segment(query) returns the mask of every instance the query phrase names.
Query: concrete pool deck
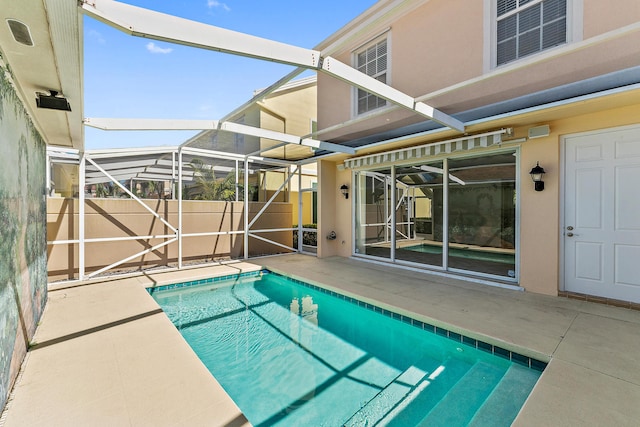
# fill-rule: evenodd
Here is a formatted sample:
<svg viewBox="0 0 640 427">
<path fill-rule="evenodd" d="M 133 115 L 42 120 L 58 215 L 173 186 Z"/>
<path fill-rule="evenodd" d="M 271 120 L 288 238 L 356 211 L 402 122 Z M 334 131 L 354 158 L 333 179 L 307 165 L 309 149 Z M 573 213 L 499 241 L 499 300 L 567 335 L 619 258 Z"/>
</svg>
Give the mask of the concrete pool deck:
<svg viewBox="0 0 640 427">
<path fill-rule="evenodd" d="M 0 423 L 0 427 L 25 426 L 240 426 L 249 424 L 239 410 L 187 345 L 144 287 L 255 270 L 262 267 L 336 290 L 451 330 L 550 362 L 514 424 L 518 426 L 637 425 L 640 412 L 640 311 L 486 286 L 451 278 L 343 258 L 320 259 L 303 255 L 288 255 L 222 265 L 109 279 L 104 281 L 50 286 L 49 300 L 29 354 Z"/>
</svg>

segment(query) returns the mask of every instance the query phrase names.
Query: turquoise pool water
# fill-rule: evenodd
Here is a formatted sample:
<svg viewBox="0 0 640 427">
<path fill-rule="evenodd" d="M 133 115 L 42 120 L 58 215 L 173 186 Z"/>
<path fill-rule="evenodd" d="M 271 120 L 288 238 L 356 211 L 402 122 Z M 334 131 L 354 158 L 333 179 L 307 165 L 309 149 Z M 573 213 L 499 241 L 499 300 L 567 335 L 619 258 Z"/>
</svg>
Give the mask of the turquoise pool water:
<svg viewBox="0 0 640 427">
<path fill-rule="evenodd" d="M 515 264 L 515 255 L 513 254 L 492 252 L 451 247 L 449 249 L 449 256 L 463 258 L 512 264 Z M 435 254 L 442 254 L 442 247 L 440 246 L 427 244 L 418 244 L 420 245 L 409 246 L 401 248 L 403 250 L 408 250 L 416 252 Z"/>
<path fill-rule="evenodd" d="M 371 426 L 375 425 L 404 426 L 510 426 L 540 375 L 544 364 L 490 345 L 318 288 L 270 273 L 210 283 L 170 285 L 150 292 L 200 358 L 254 426 Z"/>
</svg>

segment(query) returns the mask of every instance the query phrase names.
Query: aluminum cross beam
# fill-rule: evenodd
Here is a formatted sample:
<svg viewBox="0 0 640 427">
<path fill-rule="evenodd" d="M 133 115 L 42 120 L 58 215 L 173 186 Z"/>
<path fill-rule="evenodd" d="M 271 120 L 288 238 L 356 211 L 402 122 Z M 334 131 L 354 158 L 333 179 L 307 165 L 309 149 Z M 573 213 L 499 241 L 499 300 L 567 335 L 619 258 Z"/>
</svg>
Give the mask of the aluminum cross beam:
<svg viewBox="0 0 640 427">
<path fill-rule="evenodd" d="M 464 132 L 464 123 L 377 80 L 331 57 L 322 58 L 319 51 L 302 48 L 169 15 L 110 0 L 81 0 L 80 6 L 86 14 L 130 35 L 163 41 L 270 61 L 287 64 L 322 72 L 354 85 L 389 101 L 458 131 Z"/>
<path fill-rule="evenodd" d="M 218 129 L 224 131 L 274 140 L 292 144 L 302 145 L 329 151 L 355 155 L 355 148 L 309 138 L 303 138 L 293 135 L 232 122 L 220 122 L 215 120 L 143 119 L 115 118 L 84 118 L 85 125 L 104 130 L 213 130 Z"/>
</svg>

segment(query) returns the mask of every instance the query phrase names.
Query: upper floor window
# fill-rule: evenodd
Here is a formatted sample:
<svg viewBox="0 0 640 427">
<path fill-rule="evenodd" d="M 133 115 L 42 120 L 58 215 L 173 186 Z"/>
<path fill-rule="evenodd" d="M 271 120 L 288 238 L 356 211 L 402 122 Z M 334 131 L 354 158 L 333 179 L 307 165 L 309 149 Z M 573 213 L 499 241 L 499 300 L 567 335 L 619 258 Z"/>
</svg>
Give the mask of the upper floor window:
<svg viewBox="0 0 640 427">
<path fill-rule="evenodd" d="M 364 73 L 386 84 L 388 76 L 388 58 L 387 39 L 383 38 L 355 52 L 355 68 L 359 71 Z M 358 115 L 386 106 L 386 100 L 361 89 L 357 89 L 356 94 L 356 112 Z"/>
<path fill-rule="evenodd" d="M 496 39 L 497 43 L 496 52 L 496 64 L 501 65 L 509 62 L 567 42 L 567 0 L 496 0 Z"/>
</svg>

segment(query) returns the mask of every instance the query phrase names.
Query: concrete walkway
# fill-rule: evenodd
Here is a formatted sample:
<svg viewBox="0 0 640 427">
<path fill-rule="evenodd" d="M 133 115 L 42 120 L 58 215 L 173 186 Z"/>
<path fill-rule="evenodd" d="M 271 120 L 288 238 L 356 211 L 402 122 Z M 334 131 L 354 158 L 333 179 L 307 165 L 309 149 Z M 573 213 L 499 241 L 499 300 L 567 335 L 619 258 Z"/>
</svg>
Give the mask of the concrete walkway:
<svg viewBox="0 0 640 427">
<path fill-rule="evenodd" d="M 70 287 L 51 288 L 42 322 L 0 426 L 239 426 L 248 424 L 239 410 L 197 358 L 143 287 L 266 268 L 344 293 L 490 343 L 550 362 L 514 424 L 520 426 L 636 426 L 640 417 L 640 333 L 640 311 L 485 286 L 435 275 L 393 268 L 352 259 L 338 258 L 321 259 L 302 255 L 288 255 L 226 265 L 147 275 Z"/>
</svg>

